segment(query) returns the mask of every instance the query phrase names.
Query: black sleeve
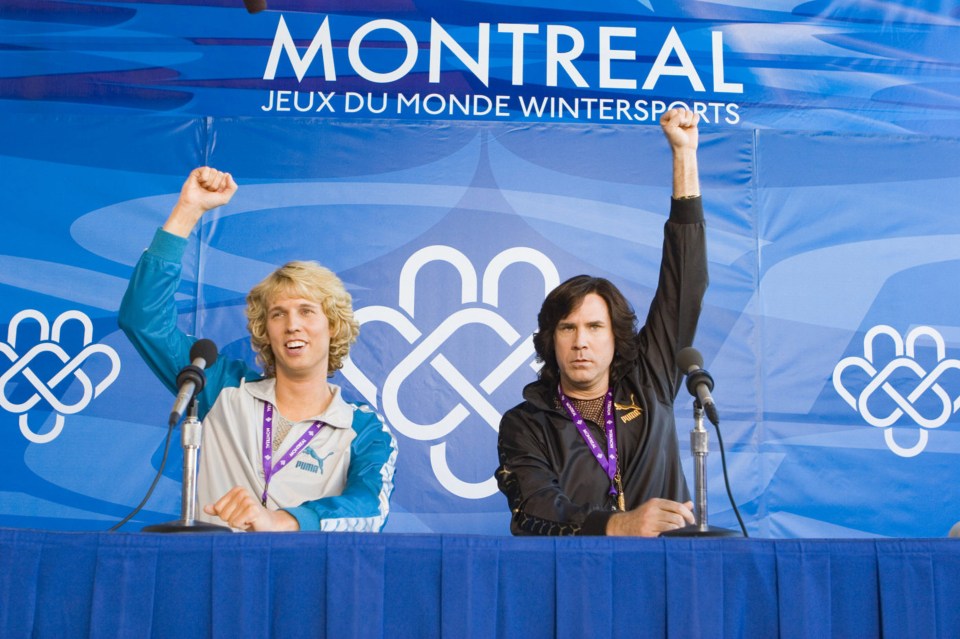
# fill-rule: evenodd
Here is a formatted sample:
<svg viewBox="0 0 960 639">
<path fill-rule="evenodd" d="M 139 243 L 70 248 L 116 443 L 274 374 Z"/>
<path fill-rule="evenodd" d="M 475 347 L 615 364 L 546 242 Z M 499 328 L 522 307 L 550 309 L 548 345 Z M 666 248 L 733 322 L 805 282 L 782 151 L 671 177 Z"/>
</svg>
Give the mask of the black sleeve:
<svg viewBox="0 0 960 639">
<path fill-rule="evenodd" d="M 549 448 L 543 433 L 543 415 L 535 415 L 521 406 L 513 409 L 503 416 L 500 426 L 498 448 L 500 465 L 496 473 L 499 489 L 506 495 L 512 515 L 511 532 L 515 535 L 605 535 L 607 521 L 613 513 L 607 510 L 576 504 L 561 489 L 556 470 L 550 460 Z"/>
<path fill-rule="evenodd" d="M 676 366 L 676 353 L 693 343 L 708 281 L 705 227 L 701 197 L 671 200 L 670 219 L 665 223 L 663 250 L 658 285 L 645 322 L 639 336 L 641 365 L 646 367 L 647 377 L 665 402 L 670 403 L 676 397 L 682 377 Z"/>
</svg>

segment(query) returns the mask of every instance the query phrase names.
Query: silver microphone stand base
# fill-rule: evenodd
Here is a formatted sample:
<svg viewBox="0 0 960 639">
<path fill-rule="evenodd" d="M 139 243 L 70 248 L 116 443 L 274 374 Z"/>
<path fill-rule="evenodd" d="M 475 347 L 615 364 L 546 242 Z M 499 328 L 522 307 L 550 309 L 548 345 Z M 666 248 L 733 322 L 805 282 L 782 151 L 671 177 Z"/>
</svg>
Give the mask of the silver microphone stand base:
<svg viewBox="0 0 960 639">
<path fill-rule="evenodd" d="M 723 528 L 709 526 L 703 527 L 693 524 L 677 529 L 661 533 L 659 537 L 742 537 L 741 533 L 737 531 Z"/>
<path fill-rule="evenodd" d="M 233 532 L 229 527 L 193 520 L 188 521 L 178 520 L 159 524 L 149 525 L 141 529 L 145 532 L 170 533 L 219 532 Z"/>
<path fill-rule="evenodd" d="M 690 524 L 681 528 L 661 533 L 660 537 L 737 537 L 742 536 L 740 532 L 708 525 L 706 457 L 708 453 L 708 434 L 703 425 L 703 417 L 704 411 L 699 399 L 695 397 L 693 404 L 694 427 L 690 434 L 691 449 L 694 459 L 695 491 L 694 506 L 694 524 Z M 700 374 L 709 380 L 709 389 L 713 388 L 712 378 L 706 372 L 701 370 Z"/>
<path fill-rule="evenodd" d="M 182 425 L 182 445 L 184 453 L 181 510 L 181 516 L 179 520 L 143 527 L 142 532 L 173 533 L 218 532 L 233 532 L 229 527 L 199 521 L 194 518 L 198 512 L 196 503 L 197 499 L 196 486 L 198 456 L 202 438 L 202 423 L 199 419 L 196 397 L 194 395 L 188 406 L 188 414 Z M 202 382 L 197 390 L 202 389 Z"/>
</svg>

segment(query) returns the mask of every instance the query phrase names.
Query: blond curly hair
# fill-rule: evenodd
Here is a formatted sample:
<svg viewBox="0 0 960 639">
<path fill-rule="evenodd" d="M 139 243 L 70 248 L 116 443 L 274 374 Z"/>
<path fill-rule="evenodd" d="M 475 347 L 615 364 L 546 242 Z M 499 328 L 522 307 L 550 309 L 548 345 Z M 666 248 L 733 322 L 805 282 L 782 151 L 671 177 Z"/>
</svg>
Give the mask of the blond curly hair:
<svg viewBox="0 0 960 639">
<path fill-rule="evenodd" d="M 265 376 L 272 377 L 276 375 L 275 358 L 267 333 L 267 313 L 271 304 L 279 297 L 297 297 L 311 300 L 321 304 L 330 326 L 330 342 L 328 364 L 328 377 L 340 369 L 359 333 L 359 324 L 354 318 L 351 297 L 340 280 L 332 271 L 312 261 L 292 261 L 280 267 L 251 289 L 246 298 L 247 326 L 251 336 L 251 343 Z"/>
</svg>

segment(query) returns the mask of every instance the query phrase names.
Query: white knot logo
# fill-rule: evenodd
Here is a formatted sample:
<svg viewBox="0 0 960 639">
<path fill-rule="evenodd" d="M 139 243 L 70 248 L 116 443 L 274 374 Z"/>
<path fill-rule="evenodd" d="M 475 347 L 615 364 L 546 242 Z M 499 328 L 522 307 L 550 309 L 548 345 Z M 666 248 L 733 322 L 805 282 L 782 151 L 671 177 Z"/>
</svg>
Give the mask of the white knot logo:
<svg viewBox="0 0 960 639">
<path fill-rule="evenodd" d="M 869 330 L 864 338 L 864 357 L 848 357 L 841 360 L 836 366 L 833 373 L 833 384 L 838 394 L 872 426 L 885 429 L 885 440 L 890 450 L 902 457 L 913 457 L 923 451 L 928 441 L 928 430 L 940 427 L 960 408 L 960 395 L 953 400 L 939 382 L 941 376 L 950 369 L 960 369 L 960 360 L 946 358 L 946 350 L 943 338 L 935 329 L 924 326 L 917 327 L 910 331 L 905 340 L 891 326 L 879 325 Z M 907 449 L 895 442 L 893 429 L 888 428 L 904 415 L 908 415 L 920 428 L 917 443 Z M 915 360 L 915 350 L 917 342 L 920 337 L 929 337 L 936 348 L 937 364 L 929 373 Z M 847 369 L 854 366 L 864 371 L 871 379 L 856 398 L 843 386 L 842 375 Z M 874 339 L 880 335 L 886 335 L 892 342 L 895 357 L 884 365 L 874 361 Z M 919 378 L 919 383 L 905 396 L 889 381 L 892 374 L 905 369 Z M 895 405 L 886 416 L 873 415 L 869 406 L 870 397 L 881 389 Z M 934 402 L 940 404 L 940 414 L 927 418 L 917 410 L 916 405 L 923 397 L 932 394 Z"/>
<path fill-rule="evenodd" d="M 0 407 L 19 416 L 20 430 L 27 439 L 35 443 L 47 443 L 55 439 L 63 429 L 65 415 L 77 413 L 85 408 L 93 398 L 99 396 L 117 377 L 120 371 L 120 358 L 113 349 L 101 344 L 92 344 L 92 321 L 80 311 L 68 311 L 58 316 L 51 327 L 46 317 L 40 311 L 27 309 L 18 313 L 11 319 L 8 331 L 7 343 L 0 342 L 0 352 L 10 360 L 11 365 L 0 377 Z M 30 429 L 28 422 L 28 412 L 42 400 L 46 401 L 56 413 L 54 427 L 45 434 L 39 434 Z M 64 327 L 70 320 L 79 322 L 82 328 L 83 349 L 72 358 L 60 344 L 61 334 Z M 95 387 L 89 377 L 80 367 L 94 354 L 103 354 L 110 360 L 110 373 Z M 29 319 L 35 321 L 39 330 L 39 342 L 21 356 L 17 352 L 17 332 L 22 322 Z M 30 366 L 43 354 L 50 354 L 62 363 L 62 368 L 48 380 L 42 380 Z M 81 397 L 72 403 L 66 403 L 53 393 L 69 378 L 78 383 L 81 390 Z M 17 387 L 18 376 L 32 387 L 34 392 L 25 400 L 15 404 L 8 396 L 8 389 Z"/>
<path fill-rule="evenodd" d="M 473 265 L 463 253 L 449 246 L 434 245 L 418 250 L 405 263 L 400 272 L 398 309 L 382 306 L 371 306 L 356 310 L 355 315 L 361 325 L 370 322 L 383 322 L 392 326 L 413 348 L 385 378 L 381 391 L 383 413 L 388 422 L 406 437 L 422 441 L 435 441 L 445 437 L 474 412 L 497 433 L 502 415 L 487 398 L 522 365 L 535 367 L 532 335 L 521 335 L 498 313 L 500 277 L 509 265 L 524 263 L 534 266 L 543 277 L 543 296 L 559 284 L 559 275 L 553 263 L 539 251 L 524 246 L 508 249 L 494 256 L 479 279 Z M 450 315 L 427 336 L 414 323 L 416 277 L 422 267 L 436 261 L 449 263 L 457 270 L 461 280 L 460 300 L 463 305 L 474 303 L 480 301 L 491 308 L 465 308 Z M 501 362 L 475 386 L 439 351 L 457 331 L 469 325 L 482 325 L 490 329 L 504 342 L 506 353 Z M 406 379 L 426 362 L 463 398 L 441 418 L 433 423 L 416 423 L 400 409 L 399 390 Z M 446 460 L 446 442 L 441 441 L 430 447 L 431 468 L 442 486 L 456 496 L 471 499 L 481 499 L 497 493 L 496 479 L 492 476 L 479 483 L 466 482 L 453 474 Z M 378 387 L 348 358 L 341 371 L 370 404 L 377 406 Z"/>
</svg>

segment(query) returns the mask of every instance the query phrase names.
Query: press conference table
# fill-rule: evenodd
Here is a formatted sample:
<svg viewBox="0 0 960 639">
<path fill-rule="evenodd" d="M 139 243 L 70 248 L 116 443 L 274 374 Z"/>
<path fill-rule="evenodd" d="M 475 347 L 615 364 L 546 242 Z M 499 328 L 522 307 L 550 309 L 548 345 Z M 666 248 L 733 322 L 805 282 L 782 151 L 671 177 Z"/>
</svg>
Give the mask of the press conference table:
<svg viewBox="0 0 960 639">
<path fill-rule="evenodd" d="M 7 637 L 436 637 L 765 637 L 960 637 L 960 539 L 843 540 L 519 538 L 421 534 L 221 534 L 79 533 L 0 529 L 0 636 Z"/>
</svg>

